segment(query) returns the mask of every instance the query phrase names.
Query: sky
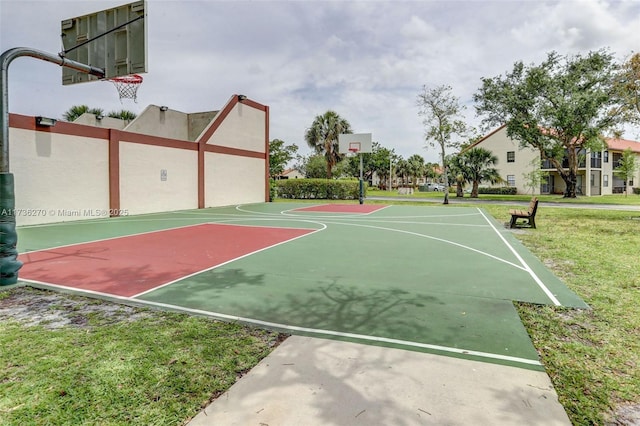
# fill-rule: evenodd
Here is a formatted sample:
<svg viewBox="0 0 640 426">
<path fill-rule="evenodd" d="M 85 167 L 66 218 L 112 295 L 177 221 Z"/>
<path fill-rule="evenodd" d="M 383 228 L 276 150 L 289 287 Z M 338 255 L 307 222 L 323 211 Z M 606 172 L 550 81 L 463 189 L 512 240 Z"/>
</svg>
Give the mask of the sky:
<svg viewBox="0 0 640 426">
<path fill-rule="evenodd" d="M 564 55 L 583 54 L 606 47 L 621 61 L 640 50 L 640 0 L 615 1 L 372 1 L 251 1 L 147 0 L 148 69 L 136 101 L 119 100 L 114 85 L 103 81 L 62 86 L 60 66 L 31 58 L 17 58 L 9 67 L 9 109 L 12 113 L 59 118 L 72 106 L 84 104 L 109 111 L 124 109 L 139 113 L 150 103 L 189 113 L 221 109 L 235 93 L 270 107 L 270 139 L 282 139 L 287 145 L 296 144 L 302 156 L 311 153 L 303 137 L 316 116 L 332 109 L 349 122 L 354 133 L 372 133 L 372 139 L 405 158 L 417 153 L 430 162 L 438 162 L 438 150 L 427 145 L 416 99 L 423 87 L 450 86 L 464 109 L 464 118 L 468 125 L 481 128 L 472 99 L 480 87 L 482 77 L 495 77 L 511 71 L 516 61 L 539 65 L 552 50 Z M 0 52 L 15 47 L 29 47 L 55 54 L 61 51 L 60 21 L 119 6 L 129 1 L 0 0 Z M 640 129 L 629 128 L 624 137 L 640 140 Z"/>
</svg>

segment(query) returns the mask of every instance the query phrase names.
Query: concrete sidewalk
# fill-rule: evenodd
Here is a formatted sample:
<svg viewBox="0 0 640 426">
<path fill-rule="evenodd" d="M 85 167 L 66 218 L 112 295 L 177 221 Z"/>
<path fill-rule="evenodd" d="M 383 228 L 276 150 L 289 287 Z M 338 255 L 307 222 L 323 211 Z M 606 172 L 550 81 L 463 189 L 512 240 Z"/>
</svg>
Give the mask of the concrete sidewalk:
<svg viewBox="0 0 640 426">
<path fill-rule="evenodd" d="M 192 420 L 188 426 L 223 425 L 313 426 L 318 425 L 509 425 L 571 425 L 546 373 L 511 367 L 416 352 L 292 335 L 246 375 Z"/>
</svg>

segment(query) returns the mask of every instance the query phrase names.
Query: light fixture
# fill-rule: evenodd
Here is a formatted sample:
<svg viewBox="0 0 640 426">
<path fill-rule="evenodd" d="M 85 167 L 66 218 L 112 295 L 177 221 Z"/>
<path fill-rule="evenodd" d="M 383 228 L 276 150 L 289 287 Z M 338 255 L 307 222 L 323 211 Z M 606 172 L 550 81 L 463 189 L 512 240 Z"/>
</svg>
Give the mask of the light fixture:
<svg viewBox="0 0 640 426">
<path fill-rule="evenodd" d="M 57 120 L 50 118 L 39 116 L 35 116 L 35 121 L 37 126 L 47 127 L 51 127 L 55 126 Z"/>
<path fill-rule="evenodd" d="M 242 101 L 247 99 L 247 96 L 243 95 L 238 95 L 238 101 Z"/>
<path fill-rule="evenodd" d="M 167 106 L 160 106 L 160 111 L 165 112 L 169 109 L 168 108 Z"/>
</svg>

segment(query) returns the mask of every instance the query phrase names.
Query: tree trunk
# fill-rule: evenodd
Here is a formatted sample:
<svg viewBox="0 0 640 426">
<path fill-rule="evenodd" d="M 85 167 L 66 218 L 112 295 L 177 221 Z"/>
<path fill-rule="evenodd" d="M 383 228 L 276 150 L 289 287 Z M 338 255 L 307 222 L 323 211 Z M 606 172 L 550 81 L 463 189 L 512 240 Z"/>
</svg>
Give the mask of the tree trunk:
<svg viewBox="0 0 640 426">
<path fill-rule="evenodd" d="M 443 168 L 444 178 L 444 199 L 443 204 L 448 205 L 449 203 L 449 197 L 448 199 L 449 191 L 448 169 L 445 158 L 446 156 L 444 144 L 441 144 L 441 156 Z"/>
<path fill-rule="evenodd" d="M 456 197 L 460 198 L 463 197 L 463 189 L 462 184 L 461 182 L 457 182 L 456 195 Z"/>
<path fill-rule="evenodd" d="M 570 170 L 569 172 L 561 174 L 561 176 L 565 183 L 566 189 L 565 187 L 564 198 L 577 198 L 576 190 L 577 184 L 577 180 L 576 173 Z"/>
<path fill-rule="evenodd" d="M 478 195 L 479 181 L 474 180 L 472 184 L 472 191 L 470 197 L 473 198 L 478 198 Z"/>
</svg>

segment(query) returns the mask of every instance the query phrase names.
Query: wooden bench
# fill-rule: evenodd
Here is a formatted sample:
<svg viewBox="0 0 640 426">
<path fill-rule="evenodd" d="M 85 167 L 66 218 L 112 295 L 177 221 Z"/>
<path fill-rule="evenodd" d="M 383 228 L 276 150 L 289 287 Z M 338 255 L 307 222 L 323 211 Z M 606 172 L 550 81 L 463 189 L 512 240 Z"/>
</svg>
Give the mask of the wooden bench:
<svg viewBox="0 0 640 426">
<path fill-rule="evenodd" d="M 510 228 L 515 228 L 517 224 L 517 220 L 521 218 L 526 219 L 529 226 L 536 229 L 535 221 L 535 217 L 537 210 L 538 205 L 538 201 L 537 197 L 533 197 L 530 202 L 528 210 L 510 210 L 509 213 L 511 215 Z"/>
</svg>

